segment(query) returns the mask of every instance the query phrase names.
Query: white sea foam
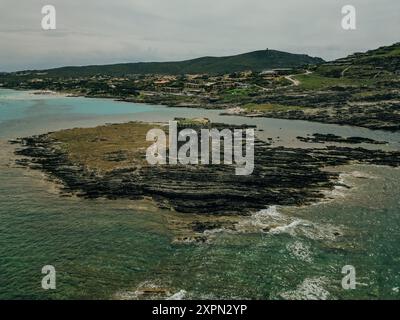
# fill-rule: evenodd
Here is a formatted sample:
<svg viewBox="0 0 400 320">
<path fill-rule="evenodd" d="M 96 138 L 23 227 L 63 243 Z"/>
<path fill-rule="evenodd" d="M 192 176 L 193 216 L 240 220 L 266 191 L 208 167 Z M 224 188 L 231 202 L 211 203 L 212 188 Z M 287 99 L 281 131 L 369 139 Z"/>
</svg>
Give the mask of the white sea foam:
<svg viewBox="0 0 400 320">
<path fill-rule="evenodd" d="M 259 213 L 262 215 L 274 217 L 278 217 L 281 216 L 280 212 L 278 210 L 277 206 L 270 206 L 269 208 L 262 210 Z"/>
<path fill-rule="evenodd" d="M 318 240 L 335 240 L 337 236 L 343 233 L 339 227 L 328 224 L 320 224 L 281 213 L 277 206 L 272 206 L 267 209 L 262 210 L 249 217 L 245 218 L 236 225 L 236 230 L 242 233 L 261 232 L 274 235 L 281 234 L 288 234 L 292 236 L 304 236 L 311 239 Z"/>
<path fill-rule="evenodd" d="M 306 278 L 301 285 L 300 285 L 294 290 L 284 292 L 280 293 L 281 297 L 286 300 L 324 300 L 331 299 L 330 294 L 325 288 L 329 282 L 327 278 L 323 277 L 317 277 L 313 278 Z"/>
<path fill-rule="evenodd" d="M 245 218 L 236 225 L 236 229 L 240 232 L 263 231 L 271 228 L 271 224 L 275 222 L 277 223 L 281 222 L 284 218 L 278 210 L 277 206 L 270 206 L 269 208 L 261 210 L 248 217 Z"/>
<path fill-rule="evenodd" d="M 291 243 L 286 246 L 287 250 L 291 253 L 291 255 L 301 260 L 309 263 L 313 262 L 312 252 L 311 251 L 310 247 L 302 242 L 298 241 L 293 242 L 295 243 Z"/>
<path fill-rule="evenodd" d="M 182 300 L 186 298 L 187 294 L 188 293 L 184 290 L 181 290 L 176 293 L 165 299 L 168 300 Z"/>
<path fill-rule="evenodd" d="M 151 281 L 145 281 L 139 284 L 137 288 L 131 291 L 123 291 L 117 292 L 114 296 L 115 299 L 122 300 L 129 300 L 152 299 L 182 300 L 185 297 L 187 293 L 185 290 L 181 290 L 173 294 L 171 289 L 165 287 L 165 286 L 161 285 L 161 281 L 155 280 Z"/>
<path fill-rule="evenodd" d="M 274 228 L 271 229 L 269 233 L 274 234 L 287 233 L 294 236 L 296 235 L 296 227 L 300 226 L 302 224 L 302 220 L 298 219 L 296 220 L 295 220 L 286 225 L 278 226 Z"/>
</svg>

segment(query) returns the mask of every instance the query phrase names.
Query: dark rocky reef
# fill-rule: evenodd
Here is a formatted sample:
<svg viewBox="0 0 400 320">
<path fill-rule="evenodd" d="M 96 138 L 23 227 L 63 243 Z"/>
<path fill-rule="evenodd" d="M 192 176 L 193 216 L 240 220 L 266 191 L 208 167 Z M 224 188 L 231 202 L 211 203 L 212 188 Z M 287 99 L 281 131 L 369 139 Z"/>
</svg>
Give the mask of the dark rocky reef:
<svg viewBox="0 0 400 320">
<path fill-rule="evenodd" d="M 258 111 L 253 117 L 264 117 L 295 120 L 299 120 L 342 125 L 347 125 L 368 128 L 374 130 L 398 131 L 400 129 L 399 98 L 399 94 L 389 100 L 368 101 L 372 97 L 365 97 L 357 101 L 352 101 L 352 96 L 363 92 L 346 87 L 346 91 L 322 90 L 309 90 L 293 89 L 293 91 L 284 91 L 273 93 L 267 96 L 254 98 L 252 103 L 257 104 L 273 103 L 288 106 L 296 105 L 303 106 L 308 106 L 301 109 L 291 110 L 276 110 Z M 383 90 L 380 87 L 375 90 Z M 253 116 L 250 112 L 249 116 Z"/>
<path fill-rule="evenodd" d="M 193 165 L 133 166 L 129 168 L 116 169 L 103 173 L 91 171 L 83 166 L 70 161 L 68 155 L 50 135 L 45 134 L 17 140 L 23 146 L 15 151 L 17 155 L 29 157 L 17 160 L 18 164 L 43 171 L 63 182 L 63 191 L 87 198 L 105 197 L 111 199 L 123 198 L 132 199 L 139 199 L 146 196 L 154 199 L 160 207 L 187 213 L 237 215 L 245 215 L 270 205 L 303 205 L 312 203 L 324 197 L 322 190 L 332 190 L 337 182 L 339 174 L 324 169 L 328 166 L 346 165 L 351 162 L 392 166 L 400 166 L 400 152 L 387 152 L 380 150 L 368 150 L 361 148 L 355 148 L 332 146 L 326 148 L 310 149 L 272 147 L 260 140 L 255 141 L 255 170 L 251 176 L 235 176 L 235 166 L 225 165 Z M 193 228 L 203 231 L 216 226 L 196 224 Z M 110 157 L 110 161 L 117 161 L 122 154 L 104 155 Z"/>
<path fill-rule="evenodd" d="M 378 145 L 387 144 L 387 142 L 383 141 L 377 141 L 372 139 L 360 137 L 343 137 L 332 134 L 322 134 L 316 133 L 311 136 L 303 137 L 297 137 L 297 139 L 303 142 L 310 143 L 327 143 L 333 142 L 337 143 L 356 144 L 374 144 Z"/>
</svg>

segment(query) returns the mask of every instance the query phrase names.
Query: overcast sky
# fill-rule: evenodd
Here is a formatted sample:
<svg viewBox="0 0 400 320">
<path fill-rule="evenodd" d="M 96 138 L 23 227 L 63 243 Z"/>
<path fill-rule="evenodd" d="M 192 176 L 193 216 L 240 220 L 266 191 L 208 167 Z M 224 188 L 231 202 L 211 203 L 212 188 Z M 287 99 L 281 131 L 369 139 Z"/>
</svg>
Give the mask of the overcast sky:
<svg viewBox="0 0 400 320">
<path fill-rule="evenodd" d="M 268 48 L 323 57 L 328 60 L 344 56 L 351 53 L 399 42 L 400 18 L 400 0 L 129 0 L 0 0 L 0 72 L 34 68 L 45 68 L 67 65 L 79 65 L 145 61 L 161 61 L 178 60 L 208 55 L 216 56 L 233 54 Z M 347 4 L 353 4 L 357 10 L 357 31 L 346 31 L 341 28 L 341 7 Z M 47 4 L 55 5 L 57 13 L 57 30 L 45 31 L 41 29 L 41 7 Z"/>
</svg>

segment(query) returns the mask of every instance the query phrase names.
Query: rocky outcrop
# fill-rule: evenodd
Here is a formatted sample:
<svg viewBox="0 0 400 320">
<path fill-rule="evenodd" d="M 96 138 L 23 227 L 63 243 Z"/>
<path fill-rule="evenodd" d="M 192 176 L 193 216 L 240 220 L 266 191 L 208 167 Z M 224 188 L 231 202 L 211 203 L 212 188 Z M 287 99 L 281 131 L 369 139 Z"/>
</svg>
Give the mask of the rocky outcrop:
<svg viewBox="0 0 400 320">
<path fill-rule="evenodd" d="M 303 142 L 312 143 L 329 143 L 334 142 L 334 143 L 357 144 L 374 144 L 378 145 L 387 144 L 387 142 L 383 141 L 377 141 L 372 139 L 360 137 L 343 137 L 332 134 L 322 134 L 316 133 L 311 136 L 303 137 L 297 137 L 297 139 Z"/>
<path fill-rule="evenodd" d="M 87 198 L 105 197 L 111 199 L 123 198 L 138 199 L 145 197 L 152 197 L 161 208 L 166 208 L 186 213 L 209 214 L 242 215 L 264 208 L 269 205 L 300 205 L 309 204 L 324 197 L 322 191 L 333 189 L 338 180 L 338 173 L 326 171 L 324 167 L 343 165 L 352 162 L 393 166 L 400 166 L 400 153 L 349 147 L 331 146 L 326 148 L 308 149 L 273 147 L 257 139 L 255 149 L 255 170 L 251 176 L 235 176 L 235 167 L 227 165 L 192 165 L 134 166 L 127 168 L 116 168 L 103 173 L 92 171 L 82 165 L 71 162 L 67 154 L 51 136 L 47 134 L 20 139 L 18 142 L 24 146 L 16 151 L 17 155 L 29 157 L 18 160 L 18 164 L 43 171 L 63 182 L 63 191 Z M 193 228 L 206 231 L 211 226 L 198 224 Z M 113 154 L 110 161 L 117 161 L 122 154 Z"/>
</svg>

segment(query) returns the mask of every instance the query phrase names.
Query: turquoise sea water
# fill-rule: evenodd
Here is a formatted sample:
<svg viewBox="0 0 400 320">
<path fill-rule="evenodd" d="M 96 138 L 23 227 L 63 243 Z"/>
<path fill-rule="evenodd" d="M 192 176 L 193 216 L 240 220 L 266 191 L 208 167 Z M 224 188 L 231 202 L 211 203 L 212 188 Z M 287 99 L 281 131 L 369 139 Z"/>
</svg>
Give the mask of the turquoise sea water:
<svg viewBox="0 0 400 320">
<path fill-rule="evenodd" d="M 206 244 L 186 243 L 175 241 L 180 232 L 180 225 L 195 218 L 158 209 L 149 201 L 130 201 L 88 200 L 71 197 L 59 197 L 56 186 L 40 173 L 16 167 L 13 163 L 13 146 L 6 143 L 7 139 L 66 128 L 136 120 L 145 121 L 166 121 L 178 116 L 206 116 L 216 121 L 255 124 L 264 131 L 258 133 L 260 138 L 273 137 L 278 145 L 300 145 L 294 137 L 316 132 L 368 137 L 391 142 L 386 148 L 398 150 L 400 135 L 355 128 L 296 121 L 219 116 L 219 111 L 165 107 L 125 103 L 108 100 L 33 95 L 28 92 L 0 90 L 0 299 L 49 299 L 86 299 L 136 297 L 139 288 L 165 288 L 182 298 L 222 298 L 286 299 L 315 298 L 342 299 L 359 298 L 398 299 L 400 283 L 400 224 L 399 169 L 373 166 L 348 166 L 341 168 L 343 182 L 353 188 L 338 188 L 328 195 L 333 200 L 311 206 L 299 208 L 270 207 L 249 217 L 237 219 L 237 232 L 222 230 L 209 234 Z M 41 268 L 45 265 L 54 265 L 57 272 L 57 290 L 45 292 L 41 287 Z M 356 290 L 346 291 L 341 288 L 342 268 L 345 264 L 356 267 L 358 285 Z M 268 233 L 262 232 L 263 227 L 272 223 L 275 227 Z"/>
</svg>

